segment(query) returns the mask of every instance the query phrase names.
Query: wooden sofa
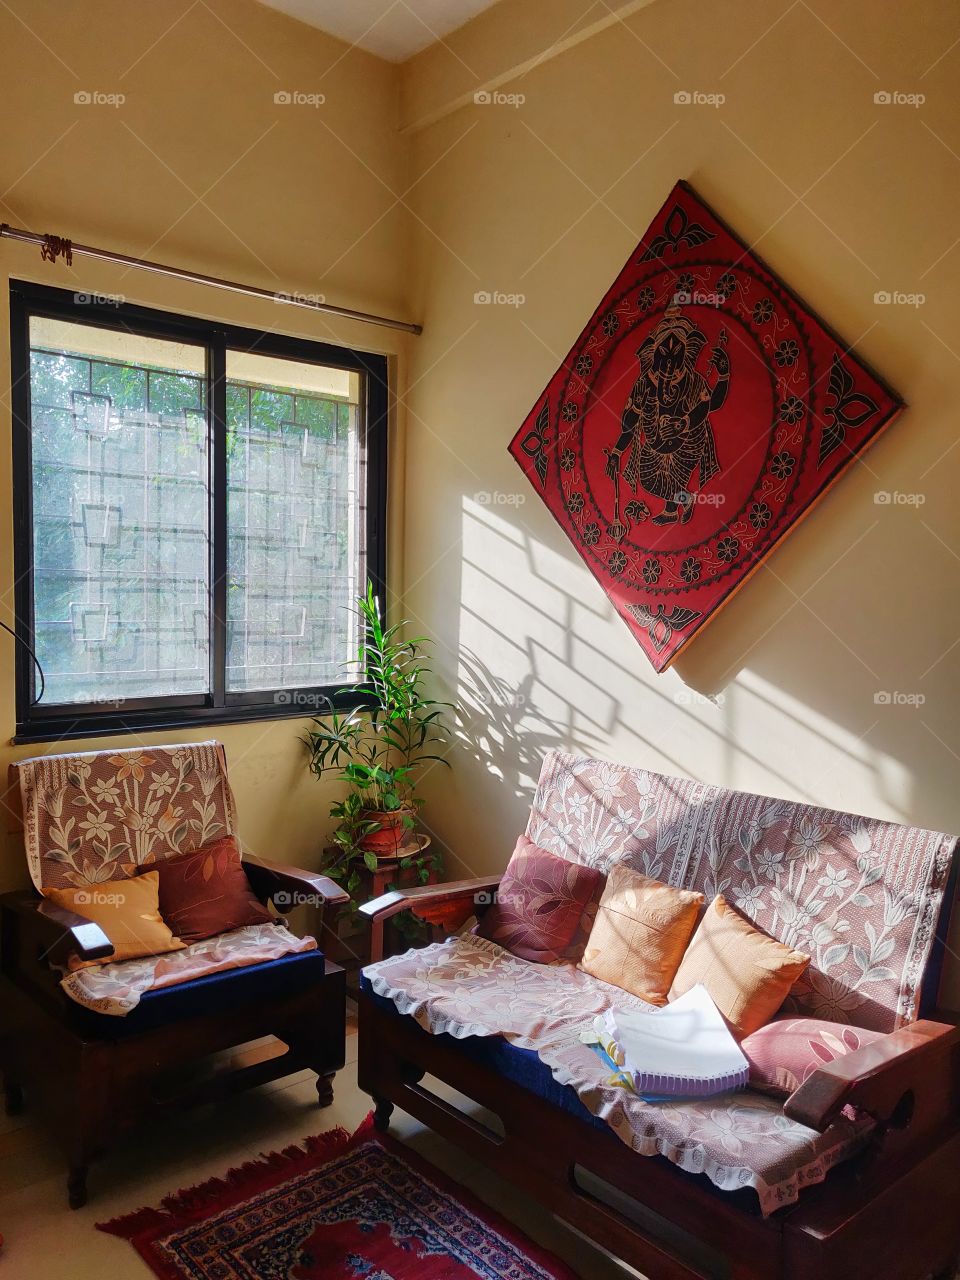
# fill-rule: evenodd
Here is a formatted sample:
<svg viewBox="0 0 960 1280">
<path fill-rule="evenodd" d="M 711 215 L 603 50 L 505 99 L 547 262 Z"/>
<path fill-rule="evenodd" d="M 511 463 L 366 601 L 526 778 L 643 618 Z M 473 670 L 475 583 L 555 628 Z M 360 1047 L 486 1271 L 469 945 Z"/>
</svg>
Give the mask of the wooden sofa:
<svg viewBox="0 0 960 1280">
<path fill-rule="evenodd" d="M 640 1155 L 532 1053 L 501 1036 L 470 1034 L 471 1024 L 438 1018 L 429 993 L 446 979 L 451 992 L 498 949 L 466 936 L 369 967 L 364 975 L 359 1024 L 359 1082 L 375 1100 L 377 1123 L 385 1128 L 396 1104 L 535 1197 L 564 1219 L 654 1280 L 702 1280 L 717 1276 L 802 1280 L 913 1280 L 954 1274 L 960 1242 L 960 1031 L 936 1012 L 937 989 L 957 871 L 954 838 L 553 753 L 546 758 L 527 827 L 528 837 L 555 853 L 607 869 L 618 859 L 660 879 L 741 900 L 762 928 L 813 953 L 811 972 L 787 1002 L 792 1011 L 886 1031 L 886 1037 L 818 1069 L 784 1102 L 766 1099 L 782 1116 L 773 1122 L 814 1147 L 853 1116 L 865 1136 L 831 1167 L 809 1169 L 781 1206 L 762 1211 L 756 1190 L 732 1174 L 724 1190 L 693 1169 L 703 1154 L 694 1140 Z M 363 908 L 378 923 L 406 910 L 447 931 L 457 930 L 493 899 L 498 875 L 387 894 Z M 713 1099 L 712 1118 L 732 1150 L 740 1145 L 736 1116 L 750 1098 L 750 1091 Z M 468 1113 L 429 1087 L 429 1074 L 498 1116 L 499 1124 Z M 787 898 L 810 913 L 804 925 L 774 909 Z M 790 867 L 806 869 L 807 889 L 798 893 Z M 545 1003 L 552 999 L 549 973 L 542 978 Z M 835 889 L 825 896 L 819 875 Z M 457 966 L 457 947 L 470 962 Z"/>
</svg>

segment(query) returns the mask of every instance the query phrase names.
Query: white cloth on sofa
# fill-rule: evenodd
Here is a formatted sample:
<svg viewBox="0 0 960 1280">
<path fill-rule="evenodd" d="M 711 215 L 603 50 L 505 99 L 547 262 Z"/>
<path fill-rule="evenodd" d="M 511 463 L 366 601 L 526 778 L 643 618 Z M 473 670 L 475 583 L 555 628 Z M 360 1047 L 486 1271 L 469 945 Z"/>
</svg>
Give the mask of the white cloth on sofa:
<svg viewBox="0 0 960 1280">
<path fill-rule="evenodd" d="M 572 1086 L 587 1110 L 606 1121 L 619 1138 L 643 1156 L 661 1155 L 688 1172 L 702 1173 L 723 1190 L 754 1189 L 764 1216 L 797 1200 L 802 1187 L 822 1181 L 831 1167 L 859 1151 L 870 1132 L 870 1122 L 844 1119 L 821 1133 L 786 1118 L 780 1100 L 749 1090 L 699 1099 L 649 1103 L 623 1087 L 622 1079 L 579 1037 L 598 1015 L 613 1007 L 651 1008 L 643 1002 L 568 965 L 539 965 L 517 958 L 487 939 L 467 934 L 370 965 L 363 971 L 375 994 L 391 999 L 400 1013 L 412 1016 L 426 1031 L 460 1038 L 499 1035 L 522 1048 L 534 1049 L 559 1083 Z"/>
</svg>

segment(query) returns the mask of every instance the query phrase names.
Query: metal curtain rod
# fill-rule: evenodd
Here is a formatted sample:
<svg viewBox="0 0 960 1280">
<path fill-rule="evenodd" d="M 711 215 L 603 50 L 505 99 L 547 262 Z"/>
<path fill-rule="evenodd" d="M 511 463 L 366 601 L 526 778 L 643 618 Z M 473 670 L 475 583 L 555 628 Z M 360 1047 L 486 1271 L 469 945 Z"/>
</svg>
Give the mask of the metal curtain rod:
<svg viewBox="0 0 960 1280">
<path fill-rule="evenodd" d="M 338 306 L 299 294 L 277 292 L 162 264 L 156 262 L 77 243 L 51 235 L 36 233 L 4 223 L 0 225 L 0 236 L 41 246 L 42 256 L 53 262 L 60 253 L 70 262 L 74 254 L 111 262 L 223 290 L 260 298 L 280 304 L 296 306 L 360 322 L 412 333 L 419 335 L 422 331 L 422 325 Z"/>
</svg>

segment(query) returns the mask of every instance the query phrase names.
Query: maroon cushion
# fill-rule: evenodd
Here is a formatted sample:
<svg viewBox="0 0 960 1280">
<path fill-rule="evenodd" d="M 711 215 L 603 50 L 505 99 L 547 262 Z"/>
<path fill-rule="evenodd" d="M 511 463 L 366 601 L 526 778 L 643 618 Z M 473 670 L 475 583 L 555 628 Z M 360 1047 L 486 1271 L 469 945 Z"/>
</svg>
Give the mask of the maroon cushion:
<svg viewBox="0 0 960 1280">
<path fill-rule="evenodd" d="M 236 840 L 232 835 L 204 844 L 197 850 L 152 864 L 148 870 L 159 872 L 159 908 L 162 918 L 175 935 L 186 942 L 198 941 L 245 925 L 270 923 L 273 917 L 252 891 L 242 864 Z"/>
<path fill-rule="evenodd" d="M 769 1023 L 744 1039 L 740 1047 L 750 1063 L 750 1086 L 763 1091 L 785 1095 L 791 1093 L 817 1069 L 839 1057 L 883 1038 L 883 1033 L 818 1019 L 786 1017 Z"/>
<path fill-rule="evenodd" d="M 572 862 L 541 849 L 522 834 L 499 886 L 496 902 L 481 916 L 477 931 L 479 935 L 497 943 L 520 958 L 543 963 L 557 962 L 573 939 L 582 915 L 602 879 L 601 872 Z"/>
</svg>

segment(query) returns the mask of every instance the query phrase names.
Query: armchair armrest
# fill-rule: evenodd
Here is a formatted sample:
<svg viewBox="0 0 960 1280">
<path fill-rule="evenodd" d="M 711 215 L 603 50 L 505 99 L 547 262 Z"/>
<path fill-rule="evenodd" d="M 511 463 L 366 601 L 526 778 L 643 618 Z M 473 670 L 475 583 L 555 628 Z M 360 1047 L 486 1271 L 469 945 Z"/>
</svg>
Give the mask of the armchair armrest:
<svg viewBox="0 0 960 1280">
<path fill-rule="evenodd" d="M 915 1110 L 922 1112 L 920 1119 L 927 1123 L 938 1114 L 947 1117 L 960 1103 L 960 1028 L 922 1019 L 822 1066 L 797 1088 L 784 1103 L 784 1114 L 791 1119 L 823 1132 L 837 1118 L 847 1103 L 862 1109 L 884 1125 L 898 1129 L 912 1123 Z"/>
<path fill-rule="evenodd" d="M 406 910 L 431 924 L 455 928 L 493 902 L 496 889 L 502 877 L 502 872 L 492 875 L 392 891 L 361 905 L 359 911 L 373 923 L 380 925 L 389 918 Z"/>
<path fill-rule="evenodd" d="M 4 911 L 11 913 L 21 926 L 23 932 L 41 950 L 43 958 L 52 963 L 64 963 L 70 954 L 75 954 L 82 960 L 102 959 L 113 954 L 113 944 L 99 925 L 78 914 L 28 892 L 3 894 L 2 903 Z"/>
<path fill-rule="evenodd" d="M 350 900 L 347 892 L 327 876 L 288 865 L 271 863 L 244 857 L 243 866 L 254 892 L 264 900 L 272 900 L 278 908 L 288 908 L 303 904 L 319 906 L 344 904 Z"/>
</svg>

